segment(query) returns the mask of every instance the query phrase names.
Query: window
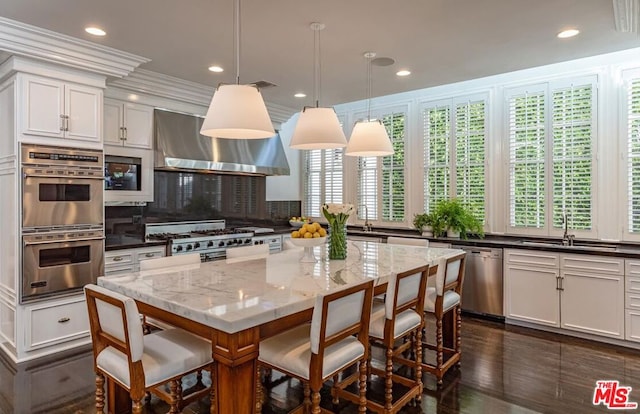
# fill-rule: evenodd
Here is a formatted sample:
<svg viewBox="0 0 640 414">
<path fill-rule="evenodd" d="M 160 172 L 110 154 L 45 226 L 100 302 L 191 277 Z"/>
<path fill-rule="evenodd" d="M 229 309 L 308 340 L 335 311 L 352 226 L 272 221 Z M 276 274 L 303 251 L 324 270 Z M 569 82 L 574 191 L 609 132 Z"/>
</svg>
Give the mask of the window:
<svg viewBox="0 0 640 414">
<path fill-rule="evenodd" d="M 439 201 L 456 197 L 475 214 L 478 219 L 484 222 L 485 218 L 485 151 L 486 129 L 486 105 L 484 97 L 468 99 L 456 99 L 425 106 L 422 112 L 423 119 L 424 169 L 423 173 L 424 195 L 424 212 L 430 212 Z"/>
<path fill-rule="evenodd" d="M 635 72 L 634 76 L 629 79 L 626 84 L 626 101 L 627 137 L 627 171 L 628 183 L 627 187 L 628 199 L 628 231 L 631 233 L 640 233 L 640 72 Z"/>
<path fill-rule="evenodd" d="M 364 220 L 367 213 L 369 220 L 392 222 L 403 222 L 405 218 L 405 140 L 406 118 L 405 112 L 394 112 L 379 116 L 391 140 L 394 151 L 393 155 L 382 157 L 358 157 L 358 183 L 357 190 L 358 204 L 367 206 L 366 212 L 358 208 L 358 218 Z"/>
<path fill-rule="evenodd" d="M 321 205 L 325 203 L 342 203 L 343 195 L 343 149 L 329 149 L 327 150 L 315 150 L 305 151 L 303 164 L 304 176 L 304 200 L 303 215 L 313 217 L 321 217 Z"/>
<path fill-rule="evenodd" d="M 563 228 L 565 214 L 569 228 L 589 232 L 592 228 L 593 188 L 592 173 L 594 156 L 593 152 L 595 124 L 595 79 L 585 79 L 572 82 L 546 84 L 507 92 L 508 110 L 510 224 L 513 228 L 540 230 L 537 232 L 550 234 L 552 230 Z"/>
</svg>

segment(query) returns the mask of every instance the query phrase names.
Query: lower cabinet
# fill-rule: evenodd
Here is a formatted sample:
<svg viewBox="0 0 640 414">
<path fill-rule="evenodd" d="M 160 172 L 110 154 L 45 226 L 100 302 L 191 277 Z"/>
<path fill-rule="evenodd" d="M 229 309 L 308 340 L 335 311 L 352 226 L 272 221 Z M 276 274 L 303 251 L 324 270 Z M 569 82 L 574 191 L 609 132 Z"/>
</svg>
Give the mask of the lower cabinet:
<svg viewBox="0 0 640 414">
<path fill-rule="evenodd" d="M 28 351 L 57 344 L 89 336 L 89 323 L 86 303 L 83 294 L 70 300 L 68 303 L 64 300 L 52 303 L 48 302 L 27 306 L 25 311 L 29 329 L 25 329 L 25 344 Z"/>
<path fill-rule="evenodd" d="M 546 326 L 559 328 L 618 339 L 625 339 L 625 285 L 624 260 L 605 256 L 576 255 L 512 249 L 505 249 L 505 301 L 507 318 Z"/>
<path fill-rule="evenodd" d="M 142 261 L 165 256 L 165 248 L 164 244 L 159 246 L 147 247 L 128 249 L 105 251 L 105 275 L 113 275 L 130 273 L 139 271 L 139 263 Z"/>
<path fill-rule="evenodd" d="M 629 341 L 640 342 L 640 261 L 634 260 L 625 260 L 625 272 L 626 276 L 625 285 L 625 339 Z"/>
</svg>

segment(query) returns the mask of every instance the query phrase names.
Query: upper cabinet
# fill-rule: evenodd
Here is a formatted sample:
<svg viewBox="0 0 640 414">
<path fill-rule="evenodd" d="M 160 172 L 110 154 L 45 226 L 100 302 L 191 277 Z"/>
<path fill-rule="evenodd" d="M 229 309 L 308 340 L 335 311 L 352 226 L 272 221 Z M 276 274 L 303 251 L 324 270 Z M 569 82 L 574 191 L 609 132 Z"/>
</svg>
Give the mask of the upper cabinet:
<svg viewBox="0 0 640 414">
<path fill-rule="evenodd" d="M 96 143 L 102 143 L 102 106 L 103 94 L 102 89 L 58 80 L 44 77 L 24 74 L 20 76 L 22 94 L 20 132 L 25 136 L 33 136 L 58 138 L 64 141 L 73 140 Z M 48 141 L 39 139 L 39 141 L 44 143 Z"/>
<path fill-rule="evenodd" d="M 129 102 L 124 102 L 106 98 L 104 100 L 104 144 L 138 148 L 152 149 L 153 112 L 153 107 Z"/>
</svg>

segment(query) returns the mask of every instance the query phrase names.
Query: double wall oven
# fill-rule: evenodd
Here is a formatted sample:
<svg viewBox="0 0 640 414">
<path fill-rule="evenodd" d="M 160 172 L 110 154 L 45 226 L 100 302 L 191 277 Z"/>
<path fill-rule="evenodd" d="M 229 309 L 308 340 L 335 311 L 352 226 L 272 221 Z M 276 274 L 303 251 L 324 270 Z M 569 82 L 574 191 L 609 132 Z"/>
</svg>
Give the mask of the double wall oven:
<svg viewBox="0 0 640 414">
<path fill-rule="evenodd" d="M 103 153 L 99 150 L 75 149 L 24 144 L 21 148 L 22 194 L 22 282 L 21 301 L 26 302 L 35 299 L 79 291 L 86 283 L 95 283 L 104 268 L 103 192 L 104 178 Z"/>
</svg>

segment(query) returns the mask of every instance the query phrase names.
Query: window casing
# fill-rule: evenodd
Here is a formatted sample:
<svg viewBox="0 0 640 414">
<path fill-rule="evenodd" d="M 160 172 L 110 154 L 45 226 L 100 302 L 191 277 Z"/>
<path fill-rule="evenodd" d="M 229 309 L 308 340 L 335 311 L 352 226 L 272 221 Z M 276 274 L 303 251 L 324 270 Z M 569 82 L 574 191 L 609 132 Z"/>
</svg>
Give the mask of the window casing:
<svg viewBox="0 0 640 414">
<path fill-rule="evenodd" d="M 424 211 L 429 213 L 439 201 L 455 197 L 459 199 L 483 222 L 485 221 L 486 154 L 487 108 L 486 97 L 482 96 L 465 97 L 425 104 L 422 108 L 423 167 Z"/>
<path fill-rule="evenodd" d="M 565 214 L 568 221 L 568 228 L 582 236 L 591 236 L 595 233 L 593 224 L 595 192 L 594 166 L 595 161 L 597 90 L 595 76 L 559 82 L 554 82 L 509 90 L 506 94 L 509 168 L 509 227 L 512 232 L 548 235 L 562 234 Z"/>
</svg>

